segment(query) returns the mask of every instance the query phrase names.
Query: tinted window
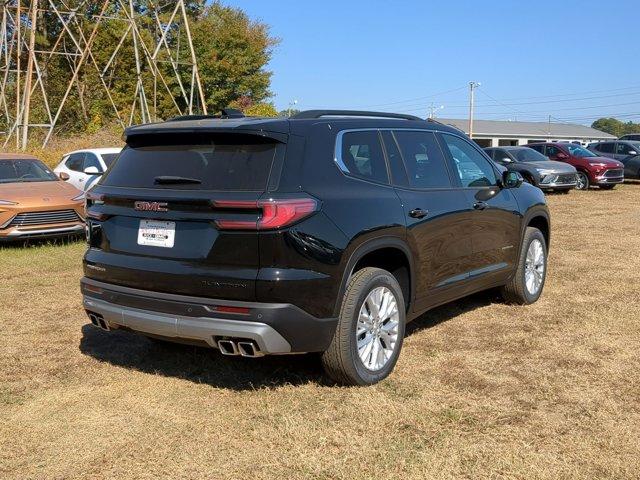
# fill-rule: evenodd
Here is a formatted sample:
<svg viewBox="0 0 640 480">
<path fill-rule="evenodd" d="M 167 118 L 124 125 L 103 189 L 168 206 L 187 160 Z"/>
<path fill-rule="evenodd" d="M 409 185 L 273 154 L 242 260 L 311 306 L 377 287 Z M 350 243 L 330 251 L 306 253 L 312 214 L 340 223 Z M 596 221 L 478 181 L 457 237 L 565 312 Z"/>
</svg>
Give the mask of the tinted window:
<svg viewBox="0 0 640 480">
<path fill-rule="evenodd" d="M 346 132 L 342 137 L 341 159 L 350 174 L 356 177 L 383 183 L 388 182 L 388 177 L 385 160 L 383 155 L 378 132 L 371 129 L 371 131 L 364 131 Z"/>
<path fill-rule="evenodd" d="M 547 145 L 546 148 L 545 155 L 550 158 L 557 156 L 557 154 L 561 152 L 560 148 L 553 146 Z"/>
<path fill-rule="evenodd" d="M 65 163 L 66 167 L 73 171 L 81 172 L 83 171 L 84 153 L 76 153 L 71 155 Z"/>
<path fill-rule="evenodd" d="M 43 163 L 38 160 L 0 160 L 0 183 L 32 182 L 49 181 L 54 181 L 58 179 L 53 172 L 46 167 Z"/>
<path fill-rule="evenodd" d="M 507 152 L 503 149 L 495 149 L 492 158 L 496 161 L 502 163 L 507 163 L 512 162 L 512 160 Z"/>
<path fill-rule="evenodd" d="M 545 146 L 543 145 L 529 145 L 528 148 L 531 148 L 541 153 L 545 152 L 544 151 Z"/>
<path fill-rule="evenodd" d="M 451 182 L 443 155 L 433 133 L 429 132 L 413 131 L 393 131 L 398 142 L 404 161 L 409 181 L 410 186 L 416 188 L 426 188 L 451 187 Z"/>
<path fill-rule="evenodd" d="M 261 191 L 265 189 L 276 148 L 276 143 L 262 137 L 238 134 L 234 135 L 176 135 L 150 136 L 139 138 L 134 137 L 127 147 L 123 150 L 109 171 L 103 178 L 101 184 L 108 185 L 130 187 L 184 189 L 233 190 Z M 160 176 L 172 176 L 199 180 L 201 183 L 182 183 L 170 185 L 160 185 L 154 180 Z"/>
<path fill-rule="evenodd" d="M 90 153 L 86 153 L 84 159 L 83 170 L 89 167 L 94 167 L 98 169 L 98 171 L 102 171 L 103 170 L 98 159 L 94 154 Z"/>
<path fill-rule="evenodd" d="M 614 149 L 614 144 L 609 142 L 605 143 L 602 143 L 596 144 L 595 148 L 599 151 L 603 153 L 613 153 Z"/>
<path fill-rule="evenodd" d="M 391 132 L 392 131 L 384 130 L 381 132 L 389 163 L 392 179 L 394 185 L 406 187 L 408 184 L 407 175 L 402 158 L 395 139 Z"/>
<path fill-rule="evenodd" d="M 625 155 L 630 155 L 630 151 L 634 151 L 638 152 L 637 147 L 633 147 L 631 144 L 623 143 L 617 143 L 616 150 L 616 154 Z"/>
<path fill-rule="evenodd" d="M 496 176 L 492 166 L 486 158 L 468 142 L 459 137 L 447 134 L 443 134 L 442 136 L 452 157 L 463 187 L 473 187 L 492 186 L 496 185 Z"/>
<path fill-rule="evenodd" d="M 101 156 L 107 168 L 111 165 L 118 155 L 118 153 L 108 153 L 106 154 L 102 154 Z"/>
</svg>

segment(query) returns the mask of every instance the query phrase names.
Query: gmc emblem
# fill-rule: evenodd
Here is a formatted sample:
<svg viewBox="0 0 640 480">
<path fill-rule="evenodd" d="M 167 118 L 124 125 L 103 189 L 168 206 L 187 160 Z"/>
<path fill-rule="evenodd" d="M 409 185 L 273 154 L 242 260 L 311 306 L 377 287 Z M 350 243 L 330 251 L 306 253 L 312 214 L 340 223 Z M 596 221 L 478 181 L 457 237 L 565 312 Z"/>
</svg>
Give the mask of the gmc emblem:
<svg viewBox="0 0 640 480">
<path fill-rule="evenodd" d="M 134 209 L 140 211 L 145 211 L 164 212 L 168 211 L 167 205 L 168 206 L 167 202 L 155 202 L 139 201 L 134 202 Z"/>
</svg>

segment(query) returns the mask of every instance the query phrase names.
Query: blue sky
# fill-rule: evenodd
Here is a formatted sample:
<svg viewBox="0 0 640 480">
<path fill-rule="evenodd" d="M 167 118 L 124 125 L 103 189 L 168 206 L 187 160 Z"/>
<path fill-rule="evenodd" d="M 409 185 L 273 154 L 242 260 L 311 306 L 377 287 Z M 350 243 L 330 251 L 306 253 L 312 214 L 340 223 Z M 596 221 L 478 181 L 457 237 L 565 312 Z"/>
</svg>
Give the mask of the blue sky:
<svg viewBox="0 0 640 480">
<path fill-rule="evenodd" d="M 612 115 L 624 120 L 640 121 L 640 45 L 638 41 L 640 1 L 489 1 L 485 2 L 409 0 L 387 1 L 373 0 L 311 1 L 297 0 L 224 0 L 226 4 L 243 8 L 251 17 L 269 23 L 272 34 L 282 39 L 268 68 L 274 72 L 272 82 L 273 100 L 278 109 L 285 109 L 290 101 L 298 99 L 298 108 L 356 108 L 404 112 L 426 117 L 429 105 L 445 107 L 436 114 L 441 117 L 466 118 L 468 109 L 468 81 L 482 82 L 476 96 L 477 118 L 546 121 L 548 114 L 561 121 L 589 124 L 595 118 Z"/>
</svg>

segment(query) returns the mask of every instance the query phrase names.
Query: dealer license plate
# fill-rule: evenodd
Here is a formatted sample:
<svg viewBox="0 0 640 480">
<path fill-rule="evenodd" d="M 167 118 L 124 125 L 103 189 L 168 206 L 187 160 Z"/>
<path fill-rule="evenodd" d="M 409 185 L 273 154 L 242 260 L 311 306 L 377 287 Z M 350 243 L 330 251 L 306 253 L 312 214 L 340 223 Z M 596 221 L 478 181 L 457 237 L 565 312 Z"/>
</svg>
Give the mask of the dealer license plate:
<svg viewBox="0 0 640 480">
<path fill-rule="evenodd" d="M 137 243 L 140 245 L 153 246 L 167 248 L 171 248 L 174 246 L 175 232 L 175 222 L 167 221 L 145 220 L 140 220 Z"/>
</svg>

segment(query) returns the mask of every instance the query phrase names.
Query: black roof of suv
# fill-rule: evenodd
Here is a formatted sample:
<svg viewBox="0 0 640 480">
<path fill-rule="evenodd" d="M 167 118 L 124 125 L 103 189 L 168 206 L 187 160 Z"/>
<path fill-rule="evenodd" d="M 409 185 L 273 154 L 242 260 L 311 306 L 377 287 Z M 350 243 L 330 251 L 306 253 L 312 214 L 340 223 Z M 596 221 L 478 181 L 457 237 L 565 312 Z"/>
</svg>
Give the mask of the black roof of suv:
<svg viewBox="0 0 640 480">
<path fill-rule="evenodd" d="M 399 355 L 406 322 L 433 307 L 479 290 L 500 286 L 509 302 L 534 303 L 543 290 L 550 233 L 549 215 L 542 192 L 491 161 L 481 149 L 455 128 L 405 115 L 367 112 L 325 110 L 303 112 L 289 119 L 245 118 L 232 111 L 216 117 L 192 117 L 127 128 L 125 149 L 87 197 L 87 226 L 89 247 L 85 255 L 82 288 L 85 307 L 93 324 L 106 329 L 127 329 L 150 336 L 217 347 L 223 354 L 252 357 L 277 353 L 323 352 L 323 364 L 331 378 L 348 384 L 371 384 L 389 375 Z"/>
</svg>

